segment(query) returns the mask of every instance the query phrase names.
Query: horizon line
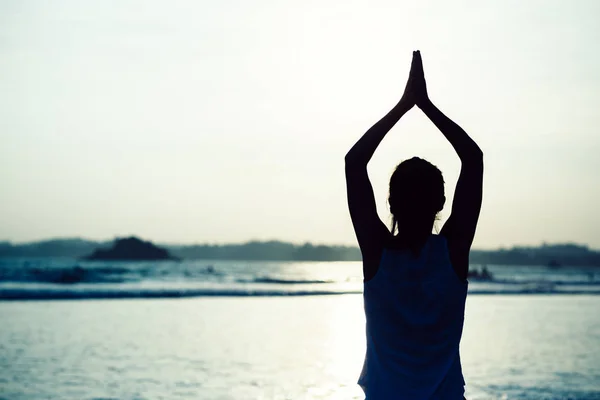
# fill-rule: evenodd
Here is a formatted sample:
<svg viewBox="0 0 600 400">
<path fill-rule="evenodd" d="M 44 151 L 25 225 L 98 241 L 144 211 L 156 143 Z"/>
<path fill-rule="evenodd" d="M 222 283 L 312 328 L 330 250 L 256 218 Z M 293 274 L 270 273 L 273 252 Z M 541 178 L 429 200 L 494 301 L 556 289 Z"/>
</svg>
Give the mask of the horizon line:
<svg viewBox="0 0 600 400">
<path fill-rule="evenodd" d="M 251 243 L 263 243 L 276 242 L 294 245 L 295 246 L 302 246 L 308 244 L 316 246 L 359 248 L 357 244 L 334 244 L 318 243 L 308 240 L 301 242 L 288 241 L 279 239 L 250 239 L 245 241 L 233 242 L 196 242 L 190 243 L 178 242 L 162 242 L 144 238 L 138 235 L 129 234 L 127 235 L 117 235 L 110 239 L 92 239 L 81 236 L 59 236 L 42 239 L 29 240 L 25 241 L 11 241 L 10 239 L 0 240 L 0 243 L 8 243 L 12 245 L 24 245 L 57 240 L 82 240 L 92 242 L 110 242 L 119 239 L 131 237 L 135 237 L 144 241 L 165 246 L 194 246 L 205 245 L 214 246 L 243 245 Z M 536 245 L 525 245 L 513 244 L 509 246 L 503 245 L 493 248 L 472 248 L 471 251 L 497 251 L 505 249 L 509 249 L 535 247 L 538 248 L 547 246 L 573 245 L 587 248 L 592 251 L 600 251 L 600 249 L 592 248 L 589 244 L 573 242 L 551 242 L 543 241 Z"/>
</svg>

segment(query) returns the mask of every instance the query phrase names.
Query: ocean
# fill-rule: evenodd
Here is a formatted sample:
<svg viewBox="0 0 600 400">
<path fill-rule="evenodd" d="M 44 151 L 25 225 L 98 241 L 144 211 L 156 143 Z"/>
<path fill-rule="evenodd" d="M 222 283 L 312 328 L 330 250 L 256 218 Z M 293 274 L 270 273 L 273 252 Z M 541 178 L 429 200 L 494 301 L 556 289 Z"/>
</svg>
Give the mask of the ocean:
<svg viewBox="0 0 600 400">
<path fill-rule="evenodd" d="M 92 262 L 55 258 L 0 258 L 0 399 L 361 399 L 365 398 L 357 384 L 365 349 L 360 262 L 249 262 L 231 261 L 133 262 Z M 576 267 L 523 267 L 488 265 L 490 279 L 470 279 L 461 352 L 467 399 L 600 399 L 600 269 Z"/>
</svg>

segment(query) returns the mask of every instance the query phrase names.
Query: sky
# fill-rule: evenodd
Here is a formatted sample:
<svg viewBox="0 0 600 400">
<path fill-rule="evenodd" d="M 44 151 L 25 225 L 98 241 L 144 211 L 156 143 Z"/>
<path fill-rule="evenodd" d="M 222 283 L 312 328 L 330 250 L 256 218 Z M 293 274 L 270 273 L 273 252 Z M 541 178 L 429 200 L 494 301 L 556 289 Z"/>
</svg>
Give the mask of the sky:
<svg viewBox="0 0 600 400">
<path fill-rule="evenodd" d="M 161 243 L 225 243 L 277 239 L 297 243 L 356 244 L 347 208 L 343 156 L 365 131 L 397 103 L 405 86 L 413 50 L 421 50 L 430 98 L 447 115 L 464 128 L 481 147 L 485 158 L 484 197 L 474 248 L 489 249 L 519 245 L 573 242 L 600 249 L 600 109 L 600 1 L 503 1 L 295 0 L 152 1 L 4 0 L 0 7 L 0 240 L 19 242 L 56 237 L 81 237 L 101 240 L 132 234 Z M 420 111 L 414 107 L 389 133 L 368 166 L 380 216 L 389 226 L 390 216 L 386 201 L 390 174 L 399 162 L 418 154 L 443 170 L 447 200 L 438 227 L 448 218 L 460 163 L 451 146 Z"/>
</svg>

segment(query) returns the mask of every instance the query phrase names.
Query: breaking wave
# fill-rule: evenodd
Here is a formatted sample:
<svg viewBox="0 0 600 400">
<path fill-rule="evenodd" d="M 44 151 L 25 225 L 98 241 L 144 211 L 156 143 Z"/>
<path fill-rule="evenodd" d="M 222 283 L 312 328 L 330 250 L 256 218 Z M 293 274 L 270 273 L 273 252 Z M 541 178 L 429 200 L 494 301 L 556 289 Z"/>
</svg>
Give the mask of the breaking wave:
<svg viewBox="0 0 600 400">
<path fill-rule="evenodd" d="M 193 260 L 178 262 L 169 261 L 155 262 L 89 262 L 66 259 L 0 259 L 0 300 L 12 300 L 172 298 L 222 296 L 306 296 L 362 293 L 362 272 L 360 263 L 302 263 L 199 261 Z M 593 268 L 569 268 L 549 270 L 543 267 L 490 266 L 493 279 L 469 279 L 469 295 L 523 295 L 600 294 L 600 270 Z"/>
</svg>

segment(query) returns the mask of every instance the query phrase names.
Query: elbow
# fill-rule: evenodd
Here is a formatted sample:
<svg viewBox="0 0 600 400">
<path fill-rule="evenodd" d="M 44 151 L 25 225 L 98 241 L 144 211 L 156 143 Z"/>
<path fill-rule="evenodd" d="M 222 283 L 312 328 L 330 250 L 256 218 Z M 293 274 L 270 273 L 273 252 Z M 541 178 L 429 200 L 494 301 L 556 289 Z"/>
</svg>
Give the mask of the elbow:
<svg viewBox="0 0 600 400">
<path fill-rule="evenodd" d="M 345 164 L 351 164 L 357 157 L 356 158 L 356 153 L 352 147 L 346 154 L 344 158 Z"/>
<path fill-rule="evenodd" d="M 483 171 L 483 165 L 484 163 L 483 154 L 482 150 L 478 147 L 477 146 L 477 150 L 473 157 L 474 157 L 473 164 L 477 166 L 477 168 Z"/>
<path fill-rule="evenodd" d="M 361 159 L 351 152 L 347 153 L 344 159 L 345 165 L 345 170 L 347 173 L 353 171 L 359 170 L 362 169 L 366 169 L 367 164 L 368 163 Z"/>
<path fill-rule="evenodd" d="M 483 165 L 483 152 L 479 147 L 475 145 L 475 147 L 461 157 L 460 158 L 463 165 L 482 167 Z"/>
<path fill-rule="evenodd" d="M 477 144 L 476 142 L 472 141 L 471 142 L 471 147 L 470 145 L 469 155 L 470 155 L 475 159 L 483 159 L 483 153 L 481 149 Z"/>
<path fill-rule="evenodd" d="M 354 154 L 353 153 L 351 149 L 345 156 L 344 159 L 345 164 L 346 168 L 358 165 L 359 163 L 358 157 Z"/>
<path fill-rule="evenodd" d="M 346 174 L 347 174 L 354 169 L 355 169 L 356 164 L 353 160 L 351 156 L 350 158 L 347 154 L 344 159 L 344 165 Z"/>
</svg>

